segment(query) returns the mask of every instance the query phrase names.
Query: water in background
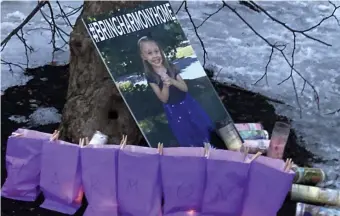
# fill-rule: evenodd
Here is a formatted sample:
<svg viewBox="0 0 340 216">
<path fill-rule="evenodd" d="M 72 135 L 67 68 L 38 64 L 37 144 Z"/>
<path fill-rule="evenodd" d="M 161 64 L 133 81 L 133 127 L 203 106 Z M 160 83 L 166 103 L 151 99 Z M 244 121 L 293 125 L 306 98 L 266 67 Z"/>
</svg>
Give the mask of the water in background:
<svg viewBox="0 0 340 216">
<path fill-rule="evenodd" d="M 313 152 L 322 162 L 314 164 L 318 167 L 325 168 L 330 178 L 335 178 L 335 174 L 340 172 L 340 145 L 338 137 L 340 130 L 340 114 L 326 114 L 340 108 L 340 27 L 334 18 L 329 19 L 309 34 L 332 44 L 331 48 L 297 34 L 297 45 L 295 53 L 295 66 L 316 88 L 320 97 L 320 111 L 318 111 L 311 88 L 307 85 L 302 95 L 303 80 L 294 74 L 302 109 L 302 119 L 294 93 L 291 79 L 279 86 L 277 84 L 289 75 L 291 69 L 279 54 L 275 52 L 268 68 L 268 86 L 264 80 L 256 85 L 252 85 L 264 72 L 270 53 L 271 48 L 251 31 L 237 16 L 225 7 L 201 26 L 198 31 L 203 40 L 209 56 L 208 63 L 223 68 L 218 78 L 283 101 L 286 105 L 273 104 L 276 108 L 278 113 L 293 119 L 293 126 L 306 142 L 306 148 Z M 296 29 L 305 29 L 316 24 L 325 16 L 329 15 L 334 8 L 327 2 L 295 2 L 291 1 L 283 2 L 269 2 L 263 1 L 258 3 L 274 16 Z M 52 47 L 50 43 L 51 33 L 48 25 L 39 12 L 23 30 L 28 43 L 36 50 L 30 56 L 29 66 L 34 67 L 48 63 L 52 61 Z M 292 34 L 281 26 L 273 22 L 263 14 L 259 14 L 235 2 L 227 2 L 232 6 L 262 35 L 272 42 L 284 42 L 288 44 L 285 52 L 290 61 L 293 38 Z M 1 35 L 2 39 L 18 25 L 31 11 L 35 6 L 37 2 L 23 2 L 1 2 Z M 221 6 L 220 2 L 211 1 L 203 2 L 188 1 L 188 6 L 195 24 L 199 25 L 209 14 L 214 12 Z M 23 75 L 21 68 L 13 68 L 14 72 L 10 74 L 8 66 L 2 65 L 1 78 L 1 91 L 13 85 L 24 85 L 30 78 Z M 14 36 L 2 53 L 2 58 L 7 61 L 25 63 L 25 50 L 18 38 Z M 186 12 L 182 9 L 179 13 L 178 17 L 199 58 L 203 63 L 203 52 Z M 68 46 L 66 46 L 56 53 L 55 61 L 60 64 L 67 63 L 69 56 Z M 60 18 L 56 21 L 66 32 L 70 32 L 71 28 L 66 25 L 64 20 Z M 78 1 L 70 2 L 61 1 L 63 6 L 77 7 L 82 3 Z M 181 2 L 173 0 L 172 5 L 176 12 Z M 331 187 L 340 188 L 340 180 L 331 183 Z M 69 19 L 74 24 L 79 12 Z M 58 4 L 51 2 L 55 11 L 59 11 Z M 59 38 L 56 45 L 63 46 L 63 41 Z M 48 15 L 48 7 L 43 9 Z M 336 15 L 340 18 L 340 10 Z M 73 10 L 69 7 L 66 12 Z M 339 1 L 333 3 L 340 5 Z"/>
</svg>

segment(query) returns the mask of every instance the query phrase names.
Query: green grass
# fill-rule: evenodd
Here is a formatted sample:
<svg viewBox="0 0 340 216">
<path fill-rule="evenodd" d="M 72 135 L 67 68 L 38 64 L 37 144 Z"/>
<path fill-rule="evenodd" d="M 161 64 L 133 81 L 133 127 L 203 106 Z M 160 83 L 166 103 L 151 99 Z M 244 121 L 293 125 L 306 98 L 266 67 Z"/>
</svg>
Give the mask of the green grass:
<svg viewBox="0 0 340 216">
<path fill-rule="evenodd" d="M 194 54 L 194 50 L 193 50 L 192 46 L 188 45 L 190 46 L 182 47 L 180 47 L 177 49 L 176 58 L 177 59 L 190 56 Z"/>
</svg>

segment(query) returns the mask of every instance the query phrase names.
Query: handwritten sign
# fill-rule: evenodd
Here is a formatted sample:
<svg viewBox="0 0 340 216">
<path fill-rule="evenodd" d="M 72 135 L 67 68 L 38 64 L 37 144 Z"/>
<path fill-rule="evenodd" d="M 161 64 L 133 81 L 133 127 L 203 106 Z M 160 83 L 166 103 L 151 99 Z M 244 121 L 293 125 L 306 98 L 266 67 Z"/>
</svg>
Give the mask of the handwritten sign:
<svg viewBox="0 0 340 216">
<path fill-rule="evenodd" d="M 129 179 L 127 182 L 127 192 L 131 192 L 136 193 L 138 192 L 138 180 L 134 179 Z"/>
<path fill-rule="evenodd" d="M 13 198 L 24 201 L 34 201 L 39 193 L 38 184 L 39 186 L 40 163 L 41 141 L 34 139 L 29 139 L 22 137 L 10 137 L 7 142 L 6 157 L 6 162 L 7 178 L 2 188 L 2 196 L 9 198 Z"/>
<path fill-rule="evenodd" d="M 250 171 L 248 175 L 248 190 L 243 203 L 244 207 L 243 209 L 242 216 L 263 215 L 275 215 L 282 205 L 286 196 L 289 191 L 291 187 L 294 176 L 293 174 L 289 174 L 282 171 L 258 162 L 253 162 L 251 165 Z M 268 206 L 267 203 L 272 203 Z"/>
<path fill-rule="evenodd" d="M 41 207 L 67 214 L 74 214 L 80 206 L 82 204 L 73 202 L 77 199 L 78 193 L 81 189 L 81 176 L 79 162 L 79 153 L 80 149 L 78 145 L 67 143 L 60 144 L 57 142 L 55 143 L 45 143 L 42 148 L 41 167 L 40 185 L 44 195 L 45 199 L 41 206 Z M 55 203 L 52 206 L 51 203 Z"/>
<path fill-rule="evenodd" d="M 117 187 L 118 195 L 119 209 L 121 214 L 128 215 L 157 215 L 161 210 L 161 185 L 159 179 L 159 155 L 142 153 L 134 151 L 134 152 L 123 150 L 119 152 L 118 161 L 118 189 Z"/>
<path fill-rule="evenodd" d="M 118 150 L 112 147 L 107 146 L 104 148 L 97 147 L 93 148 L 89 146 L 81 149 L 82 180 L 84 192 L 88 201 L 88 205 L 85 211 L 84 215 L 117 215 L 117 195 L 116 182 L 117 162 Z"/>
<path fill-rule="evenodd" d="M 240 212 L 242 208 L 241 204 L 244 193 L 247 183 L 247 177 L 249 169 L 249 164 L 238 162 L 227 161 L 219 160 L 212 160 L 208 159 L 207 162 L 207 174 L 205 191 L 203 199 L 202 208 L 202 213 L 209 214 L 217 213 L 222 214 L 229 214 L 236 215 Z"/>
<path fill-rule="evenodd" d="M 194 189 L 195 191 L 194 185 L 190 183 L 183 183 L 179 185 L 178 184 L 177 191 L 177 198 L 180 199 L 191 199 L 194 194 Z"/>
<path fill-rule="evenodd" d="M 16 178 L 19 176 L 23 168 L 26 164 L 25 160 L 9 156 L 6 157 L 7 167 L 7 172 L 8 178 L 18 179 Z"/>
<path fill-rule="evenodd" d="M 164 197 L 164 214 L 174 212 L 178 213 L 180 212 L 184 212 L 188 210 L 192 210 L 199 211 L 204 190 L 205 170 L 205 158 L 201 157 L 181 157 L 163 156 L 161 159 L 161 167 L 162 181 Z"/>
<path fill-rule="evenodd" d="M 82 173 L 82 177 L 84 188 L 87 198 L 89 205 L 93 204 L 97 206 L 101 204 L 100 199 L 104 199 L 108 201 L 112 201 L 112 204 L 116 203 L 116 174 L 117 166 L 116 162 L 117 154 L 117 149 L 111 148 L 85 148 L 81 150 L 81 157 Z"/>
</svg>

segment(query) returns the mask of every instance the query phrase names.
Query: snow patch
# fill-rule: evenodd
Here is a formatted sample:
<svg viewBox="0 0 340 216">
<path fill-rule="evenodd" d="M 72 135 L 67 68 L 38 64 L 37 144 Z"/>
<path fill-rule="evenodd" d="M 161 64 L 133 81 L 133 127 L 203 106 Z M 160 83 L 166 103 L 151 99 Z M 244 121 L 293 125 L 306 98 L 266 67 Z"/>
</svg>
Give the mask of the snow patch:
<svg viewBox="0 0 340 216">
<path fill-rule="evenodd" d="M 15 115 L 13 115 L 9 117 L 9 120 L 13 121 L 17 123 L 25 123 L 29 121 L 25 116 Z"/>
<path fill-rule="evenodd" d="M 61 122 L 61 114 L 59 114 L 57 109 L 53 107 L 49 107 L 43 108 L 40 107 L 32 113 L 29 117 L 30 125 L 45 125 L 50 124 L 57 123 Z"/>
<path fill-rule="evenodd" d="M 6 14 L 5 18 L 8 19 L 13 18 L 17 18 L 21 20 L 24 20 L 26 17 L 24 13 L 23 15 L 23 13 L 19 11 L 17 11 L 10 13 Z"/>
</svg>

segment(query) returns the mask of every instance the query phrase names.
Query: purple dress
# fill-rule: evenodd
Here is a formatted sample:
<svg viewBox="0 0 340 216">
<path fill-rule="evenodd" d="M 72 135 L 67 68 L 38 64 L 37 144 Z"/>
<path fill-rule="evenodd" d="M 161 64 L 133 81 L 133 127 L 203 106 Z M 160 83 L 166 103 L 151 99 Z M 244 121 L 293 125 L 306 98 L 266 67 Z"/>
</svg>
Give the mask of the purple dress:
<svg viewBox="0 0 340 216">
<path fill-rule="evenodd" d="M 196 147 L 204 146 L 204 142 L 210 142 L 210 134 L 214 128 L 212 120 L 210 118 L 197 101 L 187 92 L 182 91 L 176 87 L 171 85 L 169 88 L 169 98 L 167 102 L 163 104 L 164 110 L 166 114 L 169 126 L 177 140 L 177 141 L 180 146 L 187 147 L 193 146 Z M 157 83 L 153 78 L 147 77 L 148 83 Z M 163 83 L 161 80 L 158 85 L 161 90 L 163 87 Z M 173 78 L 177 79 L 177 75 L 180 73 L 176 70 L 175 74 Z M 169 71 L 167 73 L 171 78 Z"/>
</svg>

